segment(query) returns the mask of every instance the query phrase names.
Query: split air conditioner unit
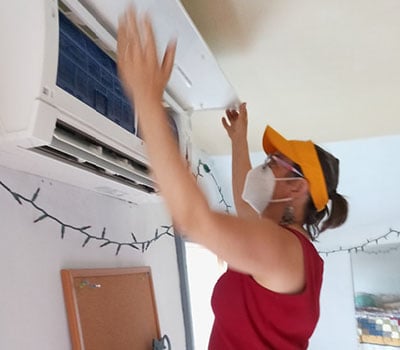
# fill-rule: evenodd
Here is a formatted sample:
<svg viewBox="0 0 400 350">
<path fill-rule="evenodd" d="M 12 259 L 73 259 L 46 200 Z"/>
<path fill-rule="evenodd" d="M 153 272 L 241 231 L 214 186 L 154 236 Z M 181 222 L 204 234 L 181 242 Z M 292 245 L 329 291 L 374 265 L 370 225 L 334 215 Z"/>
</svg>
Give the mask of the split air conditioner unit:
<svg viewBox="0 0 400 350">
<path fill-rule="evenodd" d="M 158 197 L 154 194 L 156 186 L 151 178 L 144 144 L 140 136 L 135 115 L 123 91 L 117 75 L 115 58 L 118 18 L 131 2 L 138 10 L 148 12 L 153 20 L 158 48 L 162 52 L 171 38 L 177 37 L 178 43 L 175 63 L 171 78 L 164 95 L 164 102 L 179 141 L 182 152 L 190 153 L 190 115 L 193 110 L 204 109 L 221 109 L 238 104 L 236 94 L 220 69 L 215 59 L 178 0 L 139 0 L 135 1 L 117 0 L 13 0 L 4 5 L 0 14 L 0 40 L 2 51 L 0 58 L 0 164 L 12 168 L 46 177 L 134 202 L 148 201 Z"/>
</svg>

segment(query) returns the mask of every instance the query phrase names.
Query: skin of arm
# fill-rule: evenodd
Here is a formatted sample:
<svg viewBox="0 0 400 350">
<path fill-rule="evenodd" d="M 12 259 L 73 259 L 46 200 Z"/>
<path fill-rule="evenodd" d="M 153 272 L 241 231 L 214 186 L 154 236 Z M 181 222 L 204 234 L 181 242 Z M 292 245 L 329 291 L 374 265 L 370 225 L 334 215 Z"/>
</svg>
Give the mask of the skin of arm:
<svg viewBox="0 0 400 350">
<path fill-rule="evenodd" d="M 167 121 L 167 117 L 161 102 L 163 92 L 172 70 L 177 42 L 169 43 L 160 64 L 158 60 L 154 36 L 149 18 L 138 21 L 134 9 L 130 8 L 120 20 L 117 49 L 118 69 L 127 95 L 134 103 L 153 171 L 163 197 L 175 224 L 189 239 L 203 245 L 228 263 L 230 267 L 252 276 L 262 285 L 278 292 L 287 293 L 296 293 L 304 287 L 303 255 L 300 243 L 296 237 L 270 219 L 246 219 L 215 212 L 209 208 L 206 198 L 197 185 L 178 149 Z"/>
<path fill-rule="evenodd" d="M 242 103 L 239 107 L 239 111 L 233 110 L 226 110 L 226 118 L 222 118 L 222 123 L 227 133 L 231 140 L 232 148 L 232 187 L 235 206 L 238 217 L 257 217 L 258 215 L 251 206 L 242 199 L 242 195 L 246 176 L 251 167 L 247 137 L 247 129 L 248 121 L 246 103 Z"/>
</svg>

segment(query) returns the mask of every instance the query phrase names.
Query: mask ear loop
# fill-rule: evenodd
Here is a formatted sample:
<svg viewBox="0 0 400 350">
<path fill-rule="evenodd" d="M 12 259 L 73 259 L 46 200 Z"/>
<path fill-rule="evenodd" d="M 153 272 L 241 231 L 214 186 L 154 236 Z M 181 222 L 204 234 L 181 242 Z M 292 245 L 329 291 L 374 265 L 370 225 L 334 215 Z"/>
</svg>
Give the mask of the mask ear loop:
<svg viewBox="0 0 400 350">
<path fill-rule="evenodd" d="M 293 205 L 290 204 L 285 207 L 284 212 L 280 221 L 280 224 L 284 226 L 290 225 L 294 223 L 295 221 L 294 209 Z M 288 197 L 290 198 L 273 199 L 269 202 L 272 203 L 291 202 L 292 198 Z M 305 179 L 301 177 L 289 177 L 287 178 L 275 178 L 275 181 L 294 180 L 296 180 Z"/>
<path fill-rule="evenodd" d="M 262 166 L 262 169 L 265 170 L 267 168 L 270 161 L 272 157 L 271 155 L 268 155 L 264 162 Z"/>
<path fill-rule="evenodd" d="M 295 223 L 295 217 L 294 208 L 292 204 L 288 204 L 284 209 L 284 210 L 280 223 L 282 226 L 286 226 L 291 225 Z M 307 180 L 303 177 L 295 177 L 293 178 L 289 178 L 289 180 L 298 180 L 302 179 Z"/>
</svg>

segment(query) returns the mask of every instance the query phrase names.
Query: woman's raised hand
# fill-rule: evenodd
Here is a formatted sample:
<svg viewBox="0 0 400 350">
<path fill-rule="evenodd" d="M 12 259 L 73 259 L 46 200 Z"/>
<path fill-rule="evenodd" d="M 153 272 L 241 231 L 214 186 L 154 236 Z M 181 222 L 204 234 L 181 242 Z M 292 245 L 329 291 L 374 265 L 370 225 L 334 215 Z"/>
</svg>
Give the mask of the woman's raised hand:
<svg viewBox="0 0 400 350">
<path fill-rule="evenodd" d="M 241 103 L 239 107 L 239 111 L 232 109 L 227 109 L 225 112 L 227 117 L 222 117 L 222 123 L 224 127 L 232 141 L 247 139 L 247 127 L 248 123 L 246 103 Z"/>
<path fill-rule="evenodd" d="M 170 42 L 165 51 L 162 61 L 159 63 L 152 24 L 147 14 L 139 20 L 133 7 L 129 7 L 120 19 L 118 29 L 117 56 L 118 71 L 128 97 L 132 99 L 136 106 L 142 102 L 149 101 L 161 101 L 163 92 L 171 74 L 174 62 L 176 47 L 176 40 Z"/>
</svg>

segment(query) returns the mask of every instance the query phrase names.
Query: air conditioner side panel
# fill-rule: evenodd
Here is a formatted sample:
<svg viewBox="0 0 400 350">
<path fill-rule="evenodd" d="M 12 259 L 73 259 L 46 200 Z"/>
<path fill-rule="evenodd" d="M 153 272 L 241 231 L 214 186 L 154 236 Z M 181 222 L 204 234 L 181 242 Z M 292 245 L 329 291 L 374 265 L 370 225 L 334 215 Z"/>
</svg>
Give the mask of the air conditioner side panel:
<svg viewBox="0 0 400 350">
<path fill-rule="evenodd" d="M 2 141 L 0 144 L 0 149 L 8 148 L 8 149 L 17 147 L 32 148 L 47 145 L 51 142 L 52 137 L 56 125 L 57 117 L 56 119 L 57 111 L 55 108 L 40 100 L 33 100 L 31 108 L 31 117 L 29 118 L 29 122 L 25 128 L 11 133 L 7 132 L 1 137 Z"/>
<path fill-rule="evenodd" d="M 9 136 L 5 139 L 9 142 L 13 134 L 17 138 L 32 131 L 32 127 L 35 122 L 32 118 L 36 100 L 42 96 L 50 96 L 52 91 L 46 87 L 54 85 L 55 74 L 57 67 L 57 58 L 56 60 L 58 42 L 57 25 L 57 2 L 53 0 L 30 1 L 14 0 L 7 3 L 0 12 L 0 42 L 2 49 L 0 57 L 0 75 L 2 80 L 0 98 L 0 120 L 2 132 Z"/>
</svg>

